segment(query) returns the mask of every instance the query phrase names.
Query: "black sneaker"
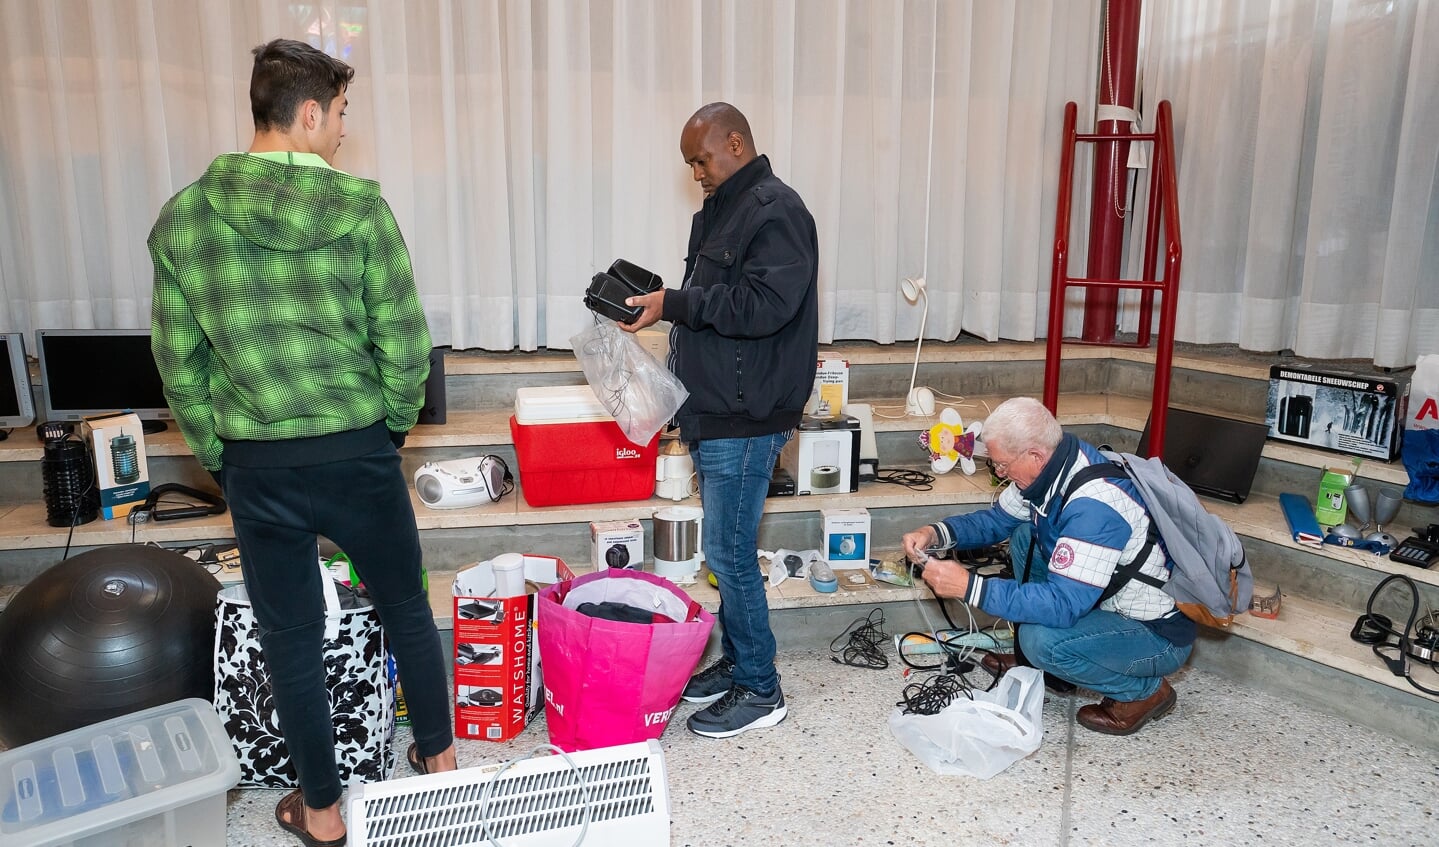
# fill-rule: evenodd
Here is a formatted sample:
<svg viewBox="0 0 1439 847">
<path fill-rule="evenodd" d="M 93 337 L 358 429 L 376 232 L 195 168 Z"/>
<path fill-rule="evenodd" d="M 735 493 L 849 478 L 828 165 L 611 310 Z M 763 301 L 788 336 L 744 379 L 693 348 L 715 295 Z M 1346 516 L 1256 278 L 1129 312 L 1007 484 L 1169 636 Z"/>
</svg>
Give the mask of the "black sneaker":
<svg viewBox="0 0 1439 847">
<path fill-rule="evenodd" d="M 774 726 L 783 721 L 788 714 L 782 691 L 777 687 L 773 695 L 761 696 L 742 686 L 734 686 L 722 695 L 719 700 L 707 708 L 691 715 L 687 721 L 687 727 L 697 735 L 712 738 L 728 738 L 752 729 Z"/>
<path fill-rule="evenodd" d="M 734 662 L 727 658 L 722 657 L 705 669 L 693 676 L 688 682 L 682 694 L 682 699 L 687 702 L 699 704 L 710 704 L 722 696 L 732 687 Z"/>
</svg>

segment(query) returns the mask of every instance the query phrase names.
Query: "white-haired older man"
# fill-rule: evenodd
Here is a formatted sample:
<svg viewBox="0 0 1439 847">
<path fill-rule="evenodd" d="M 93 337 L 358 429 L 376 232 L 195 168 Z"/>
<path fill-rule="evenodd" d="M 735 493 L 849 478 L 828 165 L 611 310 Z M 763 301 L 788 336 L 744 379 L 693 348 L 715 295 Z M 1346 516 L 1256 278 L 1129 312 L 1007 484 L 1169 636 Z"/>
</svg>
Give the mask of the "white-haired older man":
<svg viewBox="0 0 1439 847">
<path fill-rule="evenodd" d="M 1101 702 L 1079 708 L 1076 720 L 1090 730 L 1124 736 L 1173 710 L 1177 695 L 1164 677 L 1181 667 L 1191 652 L 1197 625 L 1178 611 L 1165 591 L 1133 579 L 1108 598 L 1103 597 L 1116 570 L 1145 550 L 1150 518 L 1130 479 L 1099 478 L 1084 483 L 1063 503 L 1069 481 L 1080 469 L 1105 460 L 1096 448 L 1063 431 L 1054 416 L 1035 399 L 1015 398 L 1000 404 L 986 420 L 982 437 L 997 473 L 1011 482 L 990 509 L 948 518 L 905 534 L 902 545 L 912 560 L 921 561 L 934 549 L 970 549 L 1010 539 L 1015 579 L 981 577 L 948 560 L 928 559 L 922 576 L 938 596 L 960 598 L 992 615 L 1020 624 L 1017 635 L 1020 657 L 1049 674 L 1104 695 Z M 1164 581 L 1172 566 L 1161 546 L 1152 544 L 1140 572 Z M 985 656 L 984 666 L 1001 673 L 1023 660 L 1013 653 Z"/>
</svg>

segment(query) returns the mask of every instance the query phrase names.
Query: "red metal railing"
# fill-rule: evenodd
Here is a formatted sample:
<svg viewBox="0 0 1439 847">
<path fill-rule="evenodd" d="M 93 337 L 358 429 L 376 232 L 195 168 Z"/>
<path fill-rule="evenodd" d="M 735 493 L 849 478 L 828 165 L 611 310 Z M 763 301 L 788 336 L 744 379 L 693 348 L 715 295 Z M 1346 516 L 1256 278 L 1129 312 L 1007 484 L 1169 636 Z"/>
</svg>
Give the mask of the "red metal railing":
<svg viewBox="0 0 1439 847">
<path fill-rule="evenodd" d="M 1150 420 L 1149 454 L 1162 455 L 1170 388 L 1175 324 L 1182 253 L 1178 209 L 1171 109 L 1168 101 L 1159 102 L 1154 132 L 1119 135 L 1105 134 L 1081 134 L 1076 132 L 1076 103 L 1067 103 L 1064 115 L 1064 139 L 1059 180 L 1043 402 L 1054 413 L 1057 409 L 1062 344 L 1102 343 L 1062 338 L 1066 292 L 1071 287 L 1141 291 L 1138 337 L 1135 343 L 1102 342 L 1107 346 L 1149 347 L 1155 291 L 1162 295 L 1154 373 L 1153 402 Z M 1149 200 L 1144 235 L 1143 276 L 1137 280 L 1069 277 L 1068 263 L 1074 156 L 1078 142 L 1121 141 L 1152 144 Z M 1165 233 L 1163 279 L 1157 276 L 1161 224 Z"/>
</svg>

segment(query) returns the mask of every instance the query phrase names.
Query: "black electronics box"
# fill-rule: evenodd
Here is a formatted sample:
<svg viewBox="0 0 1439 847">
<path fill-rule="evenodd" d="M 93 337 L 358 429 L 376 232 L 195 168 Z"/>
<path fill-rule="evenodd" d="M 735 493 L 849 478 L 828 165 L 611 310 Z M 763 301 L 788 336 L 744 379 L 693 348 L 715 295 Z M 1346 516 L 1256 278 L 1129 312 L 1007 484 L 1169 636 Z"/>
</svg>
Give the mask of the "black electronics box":
<svg viewBox="0 0 1439 847">
<path fill-rule="evenodd" d="M 1272 365 L 1266 413 L 1269 438 L 1384 461 L 1392 461 L 1399 456 L 1409 390 L 1408 382 L 1392 376 L 1333 370 L 1324 370 L 1302 365 Z"/>
<path fill-rule="evenodd" d="M 787 470 L 778 466 L 774 468 L 772 478 L 768 490 L 767 497 L 786 496 L 794 496 L 796 492 L 794 478 Z"/>
</svg>

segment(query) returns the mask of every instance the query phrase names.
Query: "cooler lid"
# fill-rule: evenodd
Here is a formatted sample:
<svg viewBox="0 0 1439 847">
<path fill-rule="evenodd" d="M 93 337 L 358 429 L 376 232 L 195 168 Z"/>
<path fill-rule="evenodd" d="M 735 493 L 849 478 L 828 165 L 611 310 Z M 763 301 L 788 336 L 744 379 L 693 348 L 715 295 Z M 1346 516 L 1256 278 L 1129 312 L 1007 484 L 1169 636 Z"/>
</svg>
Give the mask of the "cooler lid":
<svg viewBox="0 0 1439 847">
<path fill-rule="evenodd" d="M 240 766 L 224 727 L 211 704 L 201 699 L 187 699 L 125 715 L 0 753 L 0 847 L 64 844 L 227 791 L 240 781 Z"/>
<path fill-rule="evenodd" d="M 586 422 L 613 420 L 589 385 L 570 386 L 527 387 L 518 389 L 516 394 L 515 409 L 516 421 L 521 424 Z"/>
</svg>

